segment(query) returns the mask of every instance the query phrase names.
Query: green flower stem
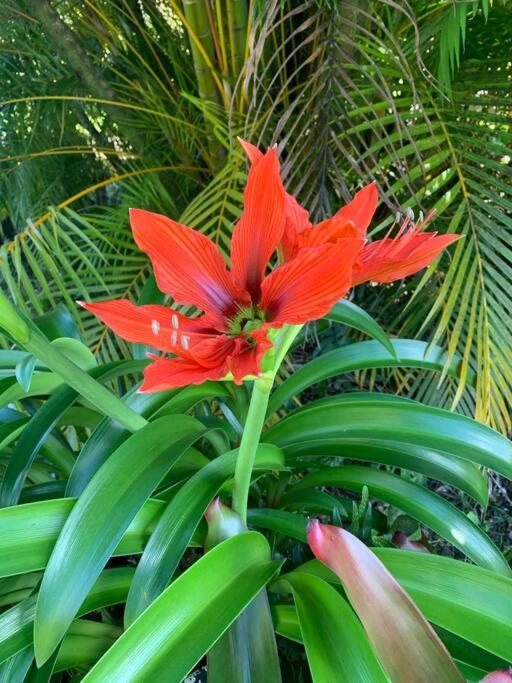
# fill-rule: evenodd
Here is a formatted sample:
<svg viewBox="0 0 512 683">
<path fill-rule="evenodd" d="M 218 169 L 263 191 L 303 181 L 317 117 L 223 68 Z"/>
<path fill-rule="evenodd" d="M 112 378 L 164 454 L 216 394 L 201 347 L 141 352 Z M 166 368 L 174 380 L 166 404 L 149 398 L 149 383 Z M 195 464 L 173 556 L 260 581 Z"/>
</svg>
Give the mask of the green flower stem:
<svg viewBox="0 0 512 683">
<path fill-rule="evenodd" d="M 147 424 L 147 420 L 131 409 L 105 387 L 76 365 L 47 341 L 44 337 L 30 329 L 26 322 L 20 317 L 5 295 L 0 291 L 0 324 L 17 343 L 35 356 L 73 388 L 83 397 L 108 416 L 132 432 L 136 431 Z"/>
<path fill-rule="evenodd" d="M 254 385 L 236 464 L 234 478 L 232 507 L 246 523 L 248 497 L 256 450 L 259 443 L 265 420 L 269 399 L 275 376 L 281 363 L 302 326 L 285 326 L 280 331 L 274 342 L 274 347 L 268 355 L 273 367 L 264 376 L 256 379 Z"/>
<path fill-rule="evenodd" d="M 235 468 L 232 505 L 233 509 L 238 513 L 244 522 L 246 523 L 248 496 L 255 456 L 265 418 L 272 384 L 272 380 L 264 379 L 255 381 L 249 408 Z"/>
</svg>

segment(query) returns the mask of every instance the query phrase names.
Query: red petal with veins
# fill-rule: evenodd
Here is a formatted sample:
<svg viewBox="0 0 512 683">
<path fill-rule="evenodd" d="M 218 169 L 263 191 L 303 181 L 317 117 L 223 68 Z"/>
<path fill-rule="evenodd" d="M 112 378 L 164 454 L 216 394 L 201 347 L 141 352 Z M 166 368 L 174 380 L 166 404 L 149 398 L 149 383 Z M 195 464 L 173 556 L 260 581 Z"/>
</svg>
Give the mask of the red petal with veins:
<svg viewBox="0 0 512 683">
<path fill-rule="evenodd" d="M 263 282 L 261 307 L 266 315 L 266 320 L 273 328 L 286 324 L 303 324 L 310 320 L 315 320 L 325 315 L 339 299 L 345 295 L 351 286 L 352 280 L 352 265 L 363 244 L 361 239 L 342 239 L 334 244 L 324 244 L 320 246 L 300 250 L 295 258 L 276 268 Z"/>
<path fill-rule="evenodd" d="M 247 290 L 256 304 L 259 300 L 261 283 L 269 260 L 281 240 L 285 222 L 284 208 L 285 202 L 285 192 L 280 177 L 280 170 L 276 150 L 271 148 L 251 166 L 244 194 L 244 207 L 242 215 L 234 229 L 231 245 L 231 258 L 233 279 L 241 288 Z"/>
<path fill-rule="evenodd" d="M 453 234 L 439 235 L 435 233 L 426 233 L 410 231 L 397 238 L 385 238 L 371 243 L 364 247 L 354 265 L 353 272 L 353 284 L 356 285 L 370 280 L 382 283 L 394 281 L 415 273 L 428 265 L 449 245 L 462 236 Z"/>
<path fill-rule="evenodd" d="M 372 182 L 357 192 L 352 200 L 338 211 L 333 218 L 346 220 L 352 222 L 358 230 L 358 237 L 365 238 L 367 229 L 372 219 L 376 209 L 378 201 L 378 193 L 376 183 Z"/>
<path fill-rule="evenodd" d="M 260 160 L 263 156 L 263 153 L 253 144 L 238 137 L 237 139 L 243 148 L 248 157 L 251 164 L 253 164 Z"/>
<path fill-rule="evenodd" d="M 206 316 L 190 319 L 167 307 L 158 305 L 149 305 L 137 306 L 126 299 L 119 299 L 95 303 L 77 302 L 84 308 L 94 314 L 120 337 L 128 341 L 146 344 L 158 350 L 175 353 L 184 346 L 180 341 L 181 336 L 186 335 L 185 345 L 189 346 L 197 340 L 215 332 Z"/>
<path fill-rule="evenodd" d="M 221 365 L 214 368 L 207 368 L 188 358 L 175 358 L 171 359 L 163 358 L 156 358 L 144 371 L 144 381 L 138 391 L 141 393 L 151 393 L 194 384 L 201 384 L 208 380 L 217 381 L 227 374 L 227 365 Z"/>
<path fill-rule="evenodd" d="M 283 251 L 284 260 L 287 261 L 295 256 L 299 247 L 299 238 L 307 233 L 312 226 L 309 216 L 309 212 L 301 206 L 293 196 L 287 193 L 286 198 L 285 214 L 286 218 L 285 223 L 285 227 L 281 244 Z"/>
<path fill-rule="evenodd" d="M 215 317 L 218 325 L 222 328 L 225 316 L 232 316 L 236 311 L 236 303 L 248 304 L 249 300 L 247 294 L 234 285 L 224 259 L 217 246 L 203 234 L 159 214 L 133 208 L 130 212 L 131 224 L 135 240 L 140 249 L 150 257 L 158 287 L 180 304 L 193 305 Z"/>
<path fill-rule="evenodd" d="M 313 228 L 305 230 L 297 236 L 297 244 L 300 249 L 310 247 L 319 246 L 323 244 L 335 243 L 340 239 L 359 238 L 359 231 L 353 223 L 343 218 L 339 218 L 335 216 L 318 224 Z"/>
</svg>

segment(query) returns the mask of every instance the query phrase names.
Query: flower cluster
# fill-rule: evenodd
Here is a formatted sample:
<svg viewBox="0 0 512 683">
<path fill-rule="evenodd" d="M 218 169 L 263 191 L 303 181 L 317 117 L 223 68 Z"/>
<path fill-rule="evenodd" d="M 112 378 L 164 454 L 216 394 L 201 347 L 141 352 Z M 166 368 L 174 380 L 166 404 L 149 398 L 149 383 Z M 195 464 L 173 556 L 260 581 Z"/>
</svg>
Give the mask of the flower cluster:
<svg viewBox="0 0 512 683">
<path fill-rule="evenodd" d="M 262 358 L 272 346 L 272 331 L 287 325 L 299 325 L 322 317 L 355 285 L 366 281 L 389 282 L 414 273 L 427 265 L 459 235 L 423 232 L 427 220 L 412 226 L 407 219 L 396 236 L 366 243 L 366 232 L 377 206 L 378 194 L 374 182 L 362 189 L 332 217 L 316 225 L 311 224 L 308 212 L 283 188 L 276 148 L 270 148 L 264 153 L 249 143 L 241 142 L 251 163 L 244 195 L 243 213 L 233 230 L 229 269 L 219 248 L 203 234 L 161 215 L 138 209 L 131 210 L 130 219 L 135 243 L 150 257 L 158 287 L 178 304 L 192 305 L 204 313 L 191 319 L 168 307 L 157 305 L 136 306 L 126 299 L 82 304 L 125 340 L 142 343 L 174 357 L 150 355 L 153 361 L 145 370 L 141 391 L 151 392 L 230 377 L 237 383 L 260 374 Z M 271 270 L 273 255 L 280 254 L 280 263 Z"/>
</svg>

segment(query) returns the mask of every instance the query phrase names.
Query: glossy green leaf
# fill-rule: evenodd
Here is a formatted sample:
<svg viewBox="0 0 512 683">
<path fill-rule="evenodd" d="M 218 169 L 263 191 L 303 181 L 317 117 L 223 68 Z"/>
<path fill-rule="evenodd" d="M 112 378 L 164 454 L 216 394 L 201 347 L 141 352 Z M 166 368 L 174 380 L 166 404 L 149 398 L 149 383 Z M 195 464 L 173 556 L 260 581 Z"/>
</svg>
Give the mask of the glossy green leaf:
<svg viewBox="0 0 512 683">
<path fill-rule="evenodd" d="M 80 497 L 66 521 L 51 556 L 39 591 L 34 632 L 35 653 L 38 664 L 44 663 L 59 643 L 76 612 L 133 518 L 170 467 L 196 439 L 205 433 L 202 425 L 192 418 L 185 416 L 165 416 L 136 432 L 115 451 L 92 479 Z"/>
<path fill-rule="evenodd" d="M 30 596 L 0 615 L 0 662 L 12 656 L 32 643 L 33 635 L 33 625 L 36 607 L 37 594 Z M 135 570 L 128 567 L 106 569 L 99 577 L 77 612 L 78 617 L 91 611 L 100 609 L 107 606 L 117 604 L 125 600 Z"/>
<path fill-rule="evenodd" d="M 340 374 L 374 368 L 409 367 L 427 369 L 440 372 L 444 369 L 448 355 L 439 347 L 429 347 L 426 342 L 406 339 L 391 340 L 393 356 L 376 341 L 367 341 L 350 344 L 318 356 L 298 369 L 279 386 L 275 390 L 270 398 L 268 411 L 269 415 L 282 407 L 288 400 L 313 384 Z M 448 374 L 458 377 L 460 370 L 460 359 L 454 358 L 448 367 Z"/>
<path fill-rule="evenodd" d="M 260 527 L 293 538 L 302 542 L 306 542 L 306 532 L 307 520 L 304 516 L 299 514 L 276 509 L 256 508 L 248 510 L 247 520 L 251 526 Z"/>
<path fill-rule="evenodd" d="M 131 432 L 110 418 L 104 418 L 90 437 L 80 452 L 70 477 L 65 494 L 72 497 L 79 496 L 94 474 L 116 448 L 128 438 Z M 187 410 L 199 402 L 215 395 L 223 395 L 226 390 L 222 383 L 206 382 L 202 385 L 195 385 L 181 389 L 149 394 L 140 394 L 135 387 L 123 399 L 127 406 L 144 417 L 153 419 L 162 415 L 178 413 Z"/>
<path fill-rule="evenodd" d="M 18 382 L 22 387 L 25 392 L 29 391 L 32 378 L 36 363 L 36 358 L 32 354 L 28 354 L 22 358 L 15 368 L 15 375 Z"/>
<path fill-rule="evenodd" d="M 286 604 L 272 603 L 271 610 L 276 633 L 288 639 L 298 643 L 303 643 L 303 639 L 301 630 L 295 605 Z"/>
<path fill-rule="evenodd" d="M 215 547 L 171 584 L 127 630 L 87 675 L 84 680 L 88 683 L 97 683 L 107 680 L 130 682 L 146 680 L 158 683 L 180 683 L 190 670 L 276 572 L 279 564 L 271 561 L 268 544 L 261 535 L 253 532 L 246 532 L 231 538 Z"/>
<path fill-rule="evenodd" d="M 68 358 L 73 361 L 76 365 L 84 370 L 88 371 L 97 366 L 97 361 L 94 355 L 84 343 L 74 338 L 66 337 L 59 337 L 51 342 L 52 346 L 56 348 L 64 354 Z"/>
<path fill-rule="evenodd" d="M 2 507 L 15 504 L 19 497 L 26 475 L 40 448 L 45 439 L 55 426 L 62 415 L 72 406 L 79 396 L 75 390 L 65 385 L 57 389 L 53 394 L 32 417 L 9 460 L 0 491 L 0 503 Z M 139 361 L 118 361 L 91 370 L 90 375 L 101 382 L 106 382 L 117 377 L 139 371 L 146 365 Z"/>
<path fill-rule="evenodd" d="M 312 463 L 316 458 L 324 456 L 346 457 L 355 460 L 361 460 L 379 463 L 414 471 L 453 486 L 469 494 L 483 507 L 487 506 L 489 494 L 488 478 L 486 472 L 475 464 L 451 454 L 447 454 L 441 451 L 414 444 L 381 440 L 369 438 L 360 438 L 348 439 L 341 436 L 341 438 L 316 439 L 308 442 L 308 455 L 287 456 L 287 462 L 290 466 L 301 469 Z"/>
<path fill-rule="evenodd" d="M 281 674 L 277 647 L 268 598 L 267 591 L 262 589 L 225 632 L 220 637 L 209 650 L 207 656 L 208 683 L 238 683 L 242 680 L 246 683 L 281 683 Z M 204 546 L 207 552 L 227 539 L 247 531 L 246 525 L 238 513 L 223 504 L 217 496 L 210 504 L 205 514 L 208 529 Z"/>
<path fill-rule="evenodd" d="M 122 633 L 122 629 L 117 626 L 89 620 L 80 619 L 73 621 L 65 636 L 57 654 L 55 665 L 56 672 L 68 669 L 75 669 L 86 671 L 97 662 L 104 653 L 109 649 Z"/>
<path fill-rule="evenodd" d="M 0 577 L 10 576 L 21 573 L 42 569 L 46 566 L 59 535 L 71 511 L 76 503 L 76 499 L 64 498 L 14 506 L 0 510 L 0 527 L 3 531 L 0 535 Z M 152 499 L 146 501 L 126 530 L 111 556 L 141 554 L 146 543 L 166 505 L 163 501 Z M 191 543 L 197 545 L 195 537 Z"/>
<path fill-rule="evenodd" d="M 30 388 L 27 392 L 23 388 L 17 381 L 15 377 L 10 377 L 0 380 L 0 409 L 22 399 L 34 396 L 41 396 L 50 395 L 58 386 L 62 384 L 62 379 L 54 374 L 49 372 L 34 372 L 31 381 Z"/>
<path fill-rule="evenodd" d="M 486 569 L 446 557 L 409 551 L 385 548 L 373 548 L 372 550 L 409 594 L 429 621 L 502 658 L 512 662 L 510 646 L 512 639 L 512 579 Z M 340 583 L 333 572 L 314 560 L 300 566 L 296 571 L 312 573 L 332 583 Z"/>
<path fill-rule="evenodd" d="M 128 598 L 125 613 L 125 624 L 131 624 L 164 589 L 170 581 L 183 554 L 192 536 L 208 505 L 227 479 L 233 475 L 239 449 L 235 449 L 216 458 L 190 478 L 177 492 L 160 518 L 139 562 Z M 281 451 L 274 446 L 259 444 L 254 465 L 256 470 L 279 469 L 283 467 L 284 461 Z"/>
<path fill-rule="evenodd" d="M 510 567 L 499 550 L 484 532 L 454 506 L 440 496 L 421 486 L 398 476 L 379 470 L 364 467 L 348 466 L 325 468 L 306 475 L 296 486 L 296 490 L 322 485 L 339 487 L 359 491 L 366 485 L 371 496 L 380 499 L 397 507 L 427 526 L 451 543 L 475 562 L 483 567 L 508 575 L 512 574 Z"/>
<path fill-rule="evenodd" d="M 339 577 L 354 610 L 361 621 L 367 636 L 384 669 L 393 683 L 410 683 L 411 679 L 419 683 L 462 683 L 463 679 L 451 657 L 433 629 L 409 596 L 369 548 L 354 535 L 339 527 L 321 524 L 313 519 L 308 528 L 308 542 L 316 557 Z"/>
<path fill-rule="evenodd" d="M 512 479 L 512 443 L 497 432 L 482 424 L 464 416 L 444 410 L 393 397 L 382 399 L 370 394 L 355 394 L 346 399 L 338 399 L 316 402 L 294 412 L 271 428 L 265 433 L 264 440 L 274 443 L 293 455 L 307 454 L 310 441 L 320 439 L 341 441 L 358 439 L 363 443 L 367 439 L 383 442 L 412 444 L 436 450 L 486 466 Z"/>
<path fill-rule="evenodd" d="M 72 338 L 80 340 L 80 333 L 75 320 L 66 306 L 62 304 L 58 304 L 53 310 L 41 316 L 37 317 L 33 320 L 35 324 L 49 340 L 54 340 L 58 338 L 65 337 Z"/>
<path fill-rule="evenodd" d="M 283 576 L 272 588 L 279 593 L 279 586 L 288 583 L 293 593 L 301 635 L 304 643 L 313 683 L 386 683 L 388 680 L 369 643 L 361 624 L 350 607 L 337 591 L 317 577 L 294 573 Z"/>
<path fill-rule="evenodd" d="M 34 656 L 32 646 L 30 646 L 0 664 L 0 683 L 22 683 L 26 680 L 26 676 L 32 664 Z"/>
<path fill-rule="evenodd" d="M 395 352 L 391 341 L 380 325 L 363 309 L 347 299 L 343 299 L 336 303 L 324 318 L 333 322 L 343 324 L 360 331 L 376 340 L 393 356 Z"/>
</svg>

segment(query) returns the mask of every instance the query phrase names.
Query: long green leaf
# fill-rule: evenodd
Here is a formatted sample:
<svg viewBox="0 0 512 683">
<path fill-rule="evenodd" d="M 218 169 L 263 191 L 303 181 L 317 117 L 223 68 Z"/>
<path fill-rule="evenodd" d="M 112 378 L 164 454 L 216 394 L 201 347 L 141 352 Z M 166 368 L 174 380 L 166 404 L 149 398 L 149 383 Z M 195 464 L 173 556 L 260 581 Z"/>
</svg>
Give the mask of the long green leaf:
<svg viewBox="0 0 512 683">
<path fill-rule="evenodd" d="M 88 683 L 94 683 L 107 680 L 117 680 L 127 683 L 143 680 L 170 683 L 180 683 L 190 670 L 276 572 L 279 564 L 271 561 L 268 544 L 262 536 L 253 532 L 246 532 L 228 539 L 214 548 L 170 585 L 127 630 L 84 679 Z"/>
<path fill-rule="evenodd" d="M 302 637 L 306 650 L 307 658 L 314 683 L 330 683 L 334 681 L 341 683 L 386 683 L 388 680 L 369 643 L 361 624 L 348 604 L 328 583 L 314 576 L 309 576 L 305 579 L 297 572 L 286 575 L 272 586 L 274 591 L 279 592 L 279 586 L 288 583 L 293 594 Z"/>
<path fill-rule="evenodd" d="M 399 339 L 390 341 L 394 352 L 392 356 L 379 342 L 369 341 L 353 343 L 323 354 L 311 360 L 297 370 L 274 391 L 269 402 L 268 415 L 280 409 L 288 400 L 313 384 L 340 374 L 374 368 L 393 368 L 400 367 L 421 368 L 440 372 L 446 367 L 447 355 L 440 347 L 429 347 L 426 342 L 406 339 Z M 453 358 L 448 367 L 448 374 L 458 378 L 460 372 L 460 359 Z"/>
<path fill-rule="evenodd" d="M 2 530 L 0 537 L 0 578 L 45 568 L 61 531 L 71 511 L 76 503 L 76 499 L 64 498 L 14 506 L 0 510 L 0 526 Z M 166 505 L 164 501 L 148 499 L 133 520 L 112 552 L 112 556 L 141 554 L 145 545 Z M 191 539 L 191 545 L 197 546 L 201 539 L 200 535 Z"/>
<path fill-rule="evenodd" d="M 126 626 L 131 624 L 165 588 L 172 578 L 180 559 L 208 505 L 227 479 L 233 475 L 238 453 L 238 448 L 216 458 L 190 478 L 179 490 L 161 516 L 153 533 L 150 538 L 138 565 L 128 598 L 124 617 Z M 278 469 L 283 468 L 284 461 L 281 451 L 274 446 L 260 444 L 256 453 L 255 470 Z"/>
<path fill-rule="evenodd" d="M 382 328 L 365 310 L 346 299 L 342 299 L 341 301 L 337 302 L 325 317 L 325 319 L 338 323 L 343 324 L 358 330 L 377 340 L 392 356 L 396 354 L 393 344 Z"/>
<path fill-rule="evenodd" d="M 451 543 L 479 565 L 511 576 L 512 571 L 502 554 L 488 536 L 465 515 L 440 496 L 421 486 L 395 475 L 382 471 L 364 467 L 348 466 L 325 468 L 306 475 L 296 486 L 296 490 L 322 485 L 333 486 L 360 491 L 366 485 L 371 495 L 397 507 L 427 526 Z"/>
<path fill-rule="evenodd" d="M 376 439 L 381 443 L 386 442 L 412 444 L 441 451 L 488 467 L 512 479 L 512 445 L 509 440 L 483 424 L 461 415 L 411 401 L 391 397 L 384 400 L 370 395 L 356 394 L 345 398 L 316 402 L 296 411 L 269 429 L 264 436 L 265 441 L 274 443 L 293 455 L 307 454 L 310 441 L 318 439 L 344 441 Z"/>
<path fill-rule="evenodd" d="M 431 622 L 500 657 L 512 662 L 510 643 L 512 639 L 512 579 L 488 570 L 456 560 L 431 554 L 384 548 L 371 549 L 410 595 L 421 610 Z M 318 561 L 314 560 L 298 567 L 296 571 L 312 573 L 331 583 L 339 584 L 339 579 Z"/>
<path fill-rule="evenodd" d="M 31 644 L 33 637 L 33 625 L 36 607 L 37 595 L 32 595 L 0 615 L 0 662 L 5 660 Z M 79 609 L 76 616 L 80 616 L 107 606 L 117 604 L 125 600 L 135 570 L 128 567 L 106 569 L 99 577 Z"/>
<path fill-rule="evenodd" d="M 16 504 L 28 471 L 46 437 L 53 429 L 62 415 L 71 407 L 80 395 L 72 388 L 65 385 L 56 390 L 53 394 L 34 415 L 25 429 L 14 451 L 9 460 L 0 491 L 0 506 L 7 506 Z M 142 361 L 120 361 L 95 368 L 88 373 L 100 382 L 106 382 L 120 376 L 141 371 L 146 364 Z"/>
<path fill-rule="evenodd" d="M 37 606 L 34 631 L 34 648 L 38 664 L 44 663 L 55 649 L 92 585 L 99 575 L 107 560 L 138 511 L 165 474 L 189 446 L 206 432 L 201 424 L 188 416 L 167 416 L 159 419 L 138 431 L 120 446 L 94 476 L 80 497 L 66 521 L 53 551 L 41 584 Z"/>
</svg>

